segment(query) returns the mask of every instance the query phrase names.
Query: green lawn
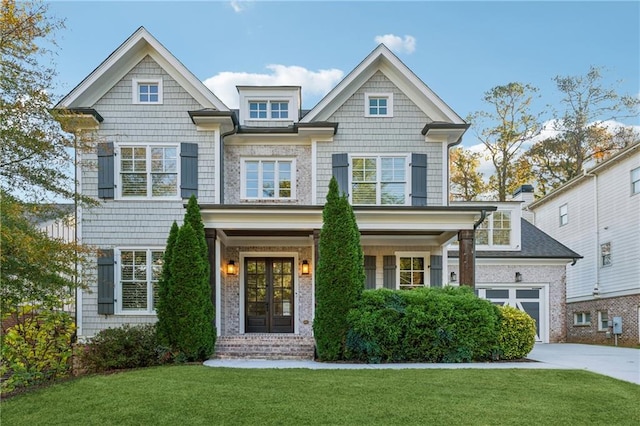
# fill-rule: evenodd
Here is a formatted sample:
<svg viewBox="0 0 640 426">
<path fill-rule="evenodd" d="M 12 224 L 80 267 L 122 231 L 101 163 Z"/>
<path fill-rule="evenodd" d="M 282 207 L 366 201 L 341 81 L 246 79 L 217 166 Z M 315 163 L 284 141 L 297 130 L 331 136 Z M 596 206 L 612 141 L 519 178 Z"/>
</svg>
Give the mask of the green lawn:
<svg viewBox="0 0 640 426">
<path fill-rule="evenodd" d="M 276 370 L 232 369 L 197 366 L 174 366 L 153 368 L 109 375 L 87 377 L 59 384 L 2 401 L 0 409 L 0 424 L 5 425 L 148 425 L 288 424 L 293 425 L 318 424 L 379 425 L 400 424 L 456 424 L 579 425 L 592 424 L 597 425 L 640 424 L 640 386 L 579 370 L 485 370 L 473 369 L 451 370 Z"/>
</svg>

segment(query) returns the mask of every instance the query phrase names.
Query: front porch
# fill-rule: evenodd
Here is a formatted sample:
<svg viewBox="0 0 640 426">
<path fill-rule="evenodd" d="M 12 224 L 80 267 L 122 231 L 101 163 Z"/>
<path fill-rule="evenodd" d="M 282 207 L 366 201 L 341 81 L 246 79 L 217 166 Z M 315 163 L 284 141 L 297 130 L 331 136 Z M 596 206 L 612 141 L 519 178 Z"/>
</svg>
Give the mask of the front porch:
<svg viewBox="0 0 640 426">
<path fill-rule="evenodd" d="M 214 358 L 221 359 L 251 358 L 252 359 L 269 359 L 314 360 L 315 342 L 313 337 L 290 334 L 268 333 L 249 333 L 244 334 L 220 336 L 217 338 Z"/>
</svg>

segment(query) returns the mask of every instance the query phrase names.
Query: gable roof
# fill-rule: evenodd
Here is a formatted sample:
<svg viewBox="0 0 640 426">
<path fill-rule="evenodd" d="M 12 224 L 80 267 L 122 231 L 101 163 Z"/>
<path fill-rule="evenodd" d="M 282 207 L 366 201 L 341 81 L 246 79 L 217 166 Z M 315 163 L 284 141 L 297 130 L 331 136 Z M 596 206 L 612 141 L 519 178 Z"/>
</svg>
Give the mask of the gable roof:
<svg viewBox="0 0 640 426">
<path fill-rule="evenodd" d="M 144 27 L 140 27 L 113 52 L 91 73 L 56 105 L 56 108 L 64 108 L 71 109 L 76 108 L 91 107 L 109 90 L 147 55 L 153 59 L 197 101 L 205 108 L 212 108 L 222 111 L 229 111 L 228 107 L 218 98 L 154 37 L 144 28 Z"/>
<path fill-rule="evenodd" d="M 477 258 L 503 258 L 526 259 L 567 259 L 576 260 L 584 257 L 559 242 L 523 218 L 521 218 L 521 250 L 517 251 L 479 250 L 475 253 Z M 451 251 L 448 256 L 454 258 L 459 256 L 458 251 Z"/>
<path fill-rule="evenodd" d="M 466 124 L 464 120 L 457 114 L 424 83 L 395 55 L 384 45 L 384 44 L 380 44 L 353 70 L 318 103 L 300 122 L 325 121 L 350 97 L 368 80 L 378 71 L 380 71 L 434 121 L 455 124 Z"/>
</svg>

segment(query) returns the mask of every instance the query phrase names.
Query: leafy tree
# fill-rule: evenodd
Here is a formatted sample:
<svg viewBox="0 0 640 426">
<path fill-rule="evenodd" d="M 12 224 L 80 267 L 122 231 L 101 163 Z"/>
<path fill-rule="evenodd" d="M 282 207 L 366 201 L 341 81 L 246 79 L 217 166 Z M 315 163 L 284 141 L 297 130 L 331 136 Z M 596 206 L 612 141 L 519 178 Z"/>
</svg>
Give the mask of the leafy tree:
<svg viewBox="0 0 640 426">
<path fill-rule="evenodd" d="M 496 193 L 498 201 L 505 201 L 509 193 L 509 189 L 528 182 L 519 182 L 517 174 L 516 161 L 520 156 L 523 143 L 538 134 L 540 129 L 539 116 L 530 112 L 531 104 L 538 90 L 533 86 L 516 82 L 512 82 L 506 85 L 494 87 L 485 93 L 484 100 L 490 107 L 491 112 L 480 111 L 473 114 L 467 119 L 481 129 L 477 135 L 488 151 L 488 157 L 494 166 L 495 172 L 489 179 L 489 189 Z"/>
<path fill-rule="evenodd" d="M 171 261 L 173 257 L 174 248 L 179 230 L 178 224 L 174 221 L 171 228 L 164 253 L 162 274 L 158 283 L 158 292 L 156 305 L 157 323 L 157 332 L 160 341 L 166 344 L 170 342 L 169 338 L 172 334 L 174 315 L 172 314 L 173 308 L 167 296 L 171 293 L 170 286 L 172 282 L 171 265 Z"/>
<path fill-rule="evenodd" d="M 188 360 L 203 360 L 207 358 L 213 353 L 215 342 L 215 331 L 213 325 L 211 294 L 206 264 L 202 257 L 194 254 L 199 252 L 200 244 L 198 235 L 189 222 L 185 221 L 177 234 L 170 264 L 170 278 L 169 293 L 167 299 L 164 303 L 170 303 L 172 307 L 173 321 L 172 333 L 169 338 L 172 349 L 180 353 Z"/>
<path fill-rule="evenodd" d="M 478 171 L 482 154 L 459 147 L 450 151 L 450 171 L 451 193 L 450 195 L 452 200 L 467 201 L 475 201 L 485 190 L 486 185 L 483 179 L 483 174 Z"/>
<path fill-rule="evenodd" d="M 640 100 L 629 96 L 619 95 L 614 88 L 602 86 L 602 68 L 591 67 L 585 76 L 558 76 L 554 78 L 557 88 L 564 96 L 561 102 L 565 109 L 562 114 L 555 113 L 555 118 L 551 125 L 553 130 L 559 132 L 556 136 L 539 141 L 528 150 L 527 155 L 538 178 L 539 189 L 543 194 L 580 174 L 586 165 L 602 161 L 618 150 L 639 139 L 638 133 L 630 127 L 619 126 L 613 130 L 608 124 L 629 116 L 637 116 Z"/>
<path fill-rule="evenodd" d="M 365 279 L 363 261 L 364 257 L 360 243 L 360 235 L 353 211 L 345 195 L 340 195 L 337 181 L 333 177 L 330 182 L 326 203 L 323 210 L 323 226 L 320 234 L 318 267 L 316 273 L 316 309 L 313 327 L 319 359 L 327 361 L 343 360 L 346 348 L 346 337 L 348 329 L 347 314 L 360 298 L 363 290 Z"/>
</svg>

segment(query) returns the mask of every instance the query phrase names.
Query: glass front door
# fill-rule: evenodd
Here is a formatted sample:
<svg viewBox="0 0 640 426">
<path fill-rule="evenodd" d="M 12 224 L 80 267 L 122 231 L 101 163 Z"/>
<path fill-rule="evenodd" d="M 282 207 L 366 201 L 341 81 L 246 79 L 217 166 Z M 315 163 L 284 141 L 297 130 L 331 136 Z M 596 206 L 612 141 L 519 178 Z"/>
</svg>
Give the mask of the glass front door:
<svg viewBox="0 0 640 426">
<path fill-rule="evenodd" d="M 293 285 L 294 279 L 294 260 L 290 258 L 246 258 L 244 267 L 245 275 L 245 321 L 247 333 L 293 333 L 294 327 L 293 321 L 294 311 Z"/>
</svg>

